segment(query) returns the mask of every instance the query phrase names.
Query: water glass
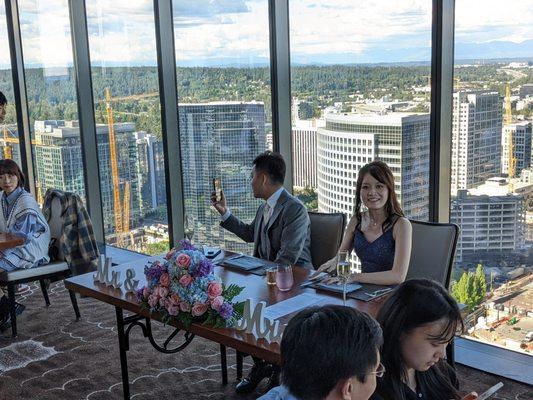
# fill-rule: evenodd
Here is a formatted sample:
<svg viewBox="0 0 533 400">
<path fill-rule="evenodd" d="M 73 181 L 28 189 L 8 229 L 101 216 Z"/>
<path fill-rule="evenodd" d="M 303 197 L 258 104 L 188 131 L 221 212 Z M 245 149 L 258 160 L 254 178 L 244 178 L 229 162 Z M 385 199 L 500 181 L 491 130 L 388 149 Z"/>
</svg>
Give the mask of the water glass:
<svg viewBox="0 0 533 400">
<path fill-rule="evenodd" d="M 280 291 L 288 291 L 292 288 L 294 281 L 292 269 L 292 265 L 281 265 L 277 267 L 276 282 L 277 286 Z"/>
<path fill-rule="evenodd" d="M 276 279 L 277 267 L 268 267 L 266 270 L 266 281 L 267 285 L 276 285 Z"/>
</svg>

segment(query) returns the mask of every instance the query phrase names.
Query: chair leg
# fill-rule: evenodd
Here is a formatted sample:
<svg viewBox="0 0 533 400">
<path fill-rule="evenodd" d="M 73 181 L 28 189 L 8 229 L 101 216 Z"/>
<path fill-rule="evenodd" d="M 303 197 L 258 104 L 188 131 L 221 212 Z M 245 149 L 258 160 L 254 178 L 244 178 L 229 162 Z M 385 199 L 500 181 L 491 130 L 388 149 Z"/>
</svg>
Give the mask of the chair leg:
<svg viewBox="0 0 533 400">
<path fill-rule="evenodd" d="M 47 307 L 50 306 L 50 303 L 48 294 L 45 281 L 42 279 L 38 282 L 40 282 L 41 291 L 42 291 L 45 302 Z"/>
<path fill-rule="evenodd" d="M 242 378 L 243 372 L 243 366 L 244 354 L 238 351 L 236 352 L 237 372 L 237 380 L 239 380 L 239 382 Z"/>
<path fill-rule="evenodd" d="M 78 321 L 82 318 L 81 317 L 78 305 L 77 300 L 75 293 L 71 290 L 69 290 L 69 293 L 70 297 L 75 313 L 76 317 L 76 321 Z"/>
<path fill-rule="evenodd" d="M 220 347 L 221 362 L 222 382 L 224 386 L 228 383 L 227 362 L 226 350 L 226 346 L 221 344 Z"/>
<path fill-rule="evenodd" d="M 11 283 L 8 283 L 8 291 L 9 309 L 11 321 L 12 335 L 14 339 L 17 335 L 16 310 L 15 293 L 15 284 Z"/>
</svg>

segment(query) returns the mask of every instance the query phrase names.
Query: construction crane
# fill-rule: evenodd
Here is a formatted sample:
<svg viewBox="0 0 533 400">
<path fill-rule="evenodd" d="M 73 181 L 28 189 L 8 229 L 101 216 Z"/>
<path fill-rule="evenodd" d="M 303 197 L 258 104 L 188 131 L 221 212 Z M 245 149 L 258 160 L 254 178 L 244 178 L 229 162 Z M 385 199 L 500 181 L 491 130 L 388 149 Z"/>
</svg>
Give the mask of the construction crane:
<svg viewBox="0 0 533 400">
<path fill-rule="evenodd" d="M 19 142 L 18 138 L 11 137 L 9 136 L 9 132 L 6 126 L 4 126 L 3 129 L 3 138 L 4 142 L 3 155 L 4 159 L 12 159 L 13 157 L 13 146 L 9 143 L 14 143 L 18 144 Z"/>
<path fill-rule="evenodd" d="M 508 128 L 507 138 L 508 156 L 508 175 L 509 179 L 508 192 L 511 193 L 514 191 L 514 186 L 512 180 L 515 176 L 516 172 L 516 163 L 517 161 L 514 153 L 513 130 Z M 505 107 L 504 124 L 508 125 L 512 124 L 512 116 L 510 94 L 510 88 L 509 84 L 506 85 L 505 100 Z"/>
<path fill-rule="evenodd" d="M 130 183 L 126 181 L 124 192 L 124 204 L 121 203 L 120 194 L 120 184 L 118 170 L 118 166 L 116 144 L 116 140 L 114 128 L 113 109 L 111 103 L 111 99 L 110 88 L 105 88 L 106 110 L 108 122 L 111 171 L 113 191 L 115 226 L 117 247 L 123 245 L 124 236 L 129 230 L 130 208 Z"/>
</svg>

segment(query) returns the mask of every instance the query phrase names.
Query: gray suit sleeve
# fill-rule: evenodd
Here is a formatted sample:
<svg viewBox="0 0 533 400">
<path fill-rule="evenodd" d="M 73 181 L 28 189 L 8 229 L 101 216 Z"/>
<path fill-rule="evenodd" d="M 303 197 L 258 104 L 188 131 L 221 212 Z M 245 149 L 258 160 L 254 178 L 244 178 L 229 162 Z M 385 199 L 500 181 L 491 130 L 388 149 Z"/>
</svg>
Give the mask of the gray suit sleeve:
<svg viewBox="0 0 533 400">
<path fill-rule="evenodd" d="M 246 224 L 240 220 L 235 217 L 233 213 L 226 220 L 220 223 L 220 227 L 221 226 L 236 235 L 244 241 L 249 243 L 254 241 L 254 231 L 255 225 L 257 218 L 257 212 L 254 219 L 251 224 Z"/>
<path fill-rule="evenodd" d="M 275 262 L 282 264 L 295 264 L 299 258 L 306 241 L 310 222 L 307 211 L 303 205 L 299 202 L 295 202 L 285 209 L 283 216 L 284 219 L 281 242 L 281 247 L 277 254 Z"/>
</svg>

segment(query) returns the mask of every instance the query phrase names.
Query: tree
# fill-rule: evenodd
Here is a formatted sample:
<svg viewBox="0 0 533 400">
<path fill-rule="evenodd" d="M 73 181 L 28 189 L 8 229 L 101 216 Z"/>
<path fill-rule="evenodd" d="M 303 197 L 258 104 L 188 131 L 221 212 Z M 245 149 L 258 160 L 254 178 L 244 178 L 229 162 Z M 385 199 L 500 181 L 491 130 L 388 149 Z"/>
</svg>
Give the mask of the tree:
<svg viewBox="0 0 533 400">
<path fill-rule="evenodd" d="M 169 241 L 164 240 L 159 242 L 154 243 L 150 243 L 146 245 L 145 253 L 151 255 L 160 255 L 160 254 L 168 252 L 169 248 Z"/>
<path fill-rule="evenodd" d="M 486 283 L 483 265 L 478 264 L 475 274 L 469 271 L 463 273 L 459 281 L 454 283 L 452 286 L 452 296 L 460 303 L 465 304 L 470 311 L 474 310 L 484 300 L 486 293 Z"/>
</svg>

